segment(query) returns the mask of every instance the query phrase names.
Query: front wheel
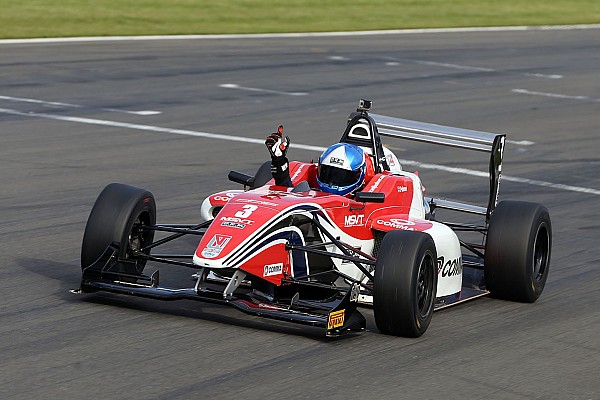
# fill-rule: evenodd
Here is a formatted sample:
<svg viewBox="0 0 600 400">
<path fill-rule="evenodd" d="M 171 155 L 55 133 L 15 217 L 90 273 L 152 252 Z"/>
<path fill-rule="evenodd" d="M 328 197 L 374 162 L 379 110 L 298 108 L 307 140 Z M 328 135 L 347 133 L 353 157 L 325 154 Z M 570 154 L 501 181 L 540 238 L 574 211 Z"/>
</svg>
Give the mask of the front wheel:
<svg viewBox="0 0 600 400">
<path fill-rule="evenodd" d="M 117 183 L 111 183 L 105 187 L 98 197 L 93 207 L 87 222 L 83 238 L 81 256 L 81 266 L 83 270 L 96 262 L 103 254 L 110 245 L 116 242 L 118 246 L 118 258 L 132 261 L 120 264 L 120 272 L 130 275 L 138 275 L 142 273 L 146 260 L 136 258 L 133 253 L 141 250 L 152 242 L 154 235 L 154 231 L 143 227 L 156 224 L 156 207 L 154 198 L 151 192 L 131 186 Z M 149 253 L 149 249 L 144 252 Z"/>
<path fill-rule="evenodd" d="M 487 288 L 494 297 L 521 302 L 533 302 L 537 300 L 543 291 L 548 275 L 551 252 L 552 236 L 551 222 L 548 211 L 545 207 L 539 204 L 519 201 L 501 201 L 492 215 L 488 229 L 486 243 L 484 273 Z"/>
<path fill-rule="evenodd" d="M 391 231 L 386 234 L 382 242 L 375 268 L 373 304 L 376 325 L 380 332 L 397 336 L 412 337 L 419 337 L 426 331 L 432 318 L 437 288 L 437 268 L 436 264 L 437 256 L 435 244 L 430 235 L 420 232 L 398 231 Z"/>
</svg>

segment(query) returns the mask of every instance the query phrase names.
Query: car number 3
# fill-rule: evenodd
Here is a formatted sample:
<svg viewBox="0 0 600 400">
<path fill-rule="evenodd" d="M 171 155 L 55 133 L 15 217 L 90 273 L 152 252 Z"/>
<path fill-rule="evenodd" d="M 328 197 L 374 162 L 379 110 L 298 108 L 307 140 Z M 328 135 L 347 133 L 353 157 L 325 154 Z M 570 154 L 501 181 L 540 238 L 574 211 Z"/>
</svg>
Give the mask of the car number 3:
<svg viewBox="0 0 600 400">
<path fill-rule="evenodd" d="M 241 218 L 246 218 L 250 216 L 258 207 L 259 206 L 253 205 L 244 205 L 242 210 L 235 213 L 235 216 Z"/>
</svg>

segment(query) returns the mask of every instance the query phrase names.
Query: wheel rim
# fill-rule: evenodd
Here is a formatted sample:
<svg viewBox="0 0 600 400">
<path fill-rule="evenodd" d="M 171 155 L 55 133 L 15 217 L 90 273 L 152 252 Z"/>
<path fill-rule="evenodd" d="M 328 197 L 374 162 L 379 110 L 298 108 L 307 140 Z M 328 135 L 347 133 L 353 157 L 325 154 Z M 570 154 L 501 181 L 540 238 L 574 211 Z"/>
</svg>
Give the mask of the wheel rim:
<svg viewBox="0 0 600 400">
<path fill-rule="evenodd" d="M 434 280 L 433 271 L 433 265 L 432 258 L 428 256 L 423 258 L 419 267 L 416 296 L 417 296 L 417 308 L 419 316 L 422 319 L 426 318 L 430 312 L 433 298 L 433 284 Z"/>
<path fill-rule="evenodd" d="M 547 269 L 549 250 L 550 248 L 548 231 L 547 230 L 545 224 L 539 226 L 535 239 L 533 255 L 533 277 L 536 282 L 542 281 Z"/>
<path fill-rule="evenodd" d="M 133 257 L 133 253 L 141 251 L 145 247 L 151 243 L 152 239 L 152 231 L 144 228 L 147 224 L 146 218 L 144 218 L 144 214 L 140 214 L 134 223 L 131 231 L 128 238 L 128 247 L 127 258 Z M 136 269 L 141 272 L 145 264 L 144 260 L 138 259 L 136 263 Z M 149 251 L 145 251 L 145 253 L 149 254 Z"/>
</svg>

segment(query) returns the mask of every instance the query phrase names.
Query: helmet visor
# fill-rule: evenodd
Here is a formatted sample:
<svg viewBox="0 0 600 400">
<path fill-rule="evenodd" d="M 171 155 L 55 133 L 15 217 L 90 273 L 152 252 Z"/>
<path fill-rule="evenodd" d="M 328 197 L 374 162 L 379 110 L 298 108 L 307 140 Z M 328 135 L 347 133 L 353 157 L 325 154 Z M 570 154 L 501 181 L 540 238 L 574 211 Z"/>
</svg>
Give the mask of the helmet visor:
<svg viewBox="0 0 600 400">
<path fill-rule="evenodd" d="M 327 165 L 320 165 L 318 169 L 318 176 L 320 181 L 325 184 L 330 185 L 341 187 L 345 187 L 357 183 L 360 178 L 361 170 L 353 171 Z"/>
</svg>

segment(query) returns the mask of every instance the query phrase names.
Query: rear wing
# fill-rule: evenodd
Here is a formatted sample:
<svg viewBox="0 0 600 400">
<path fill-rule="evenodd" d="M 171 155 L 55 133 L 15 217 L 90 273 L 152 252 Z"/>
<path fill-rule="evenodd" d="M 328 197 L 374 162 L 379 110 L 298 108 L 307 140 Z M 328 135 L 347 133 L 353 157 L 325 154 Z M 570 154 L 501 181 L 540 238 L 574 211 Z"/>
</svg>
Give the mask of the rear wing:
<svg viewBox="0 0 600 400">
<path fill-rule="evenodd" d="M 487 208 L 480 207 L 451 201 L 439 200 L 431 200 L 437 207 L 480 214 L 485 214 L 488 221 L 497 204 L 501 174 L 501 169 L 506 135 L 451 127 L 391 117 L 375 114 L 370 114 L 376 125 L 379 135 L 399 138 L 483 152 L 490 153 L 489 166 L 489 177 L 490 193 Z"/>
<path fill-rule="evenodd" d="M 442 208 L 484 215 L 488 222 L 497 204 L 504 148 L 506 135 L 451 127 L 403 119 L 368 113 L 368 109 L 359 106 L 357 112 L 351 114 L 348 125 L 341 141 L 372 147 L 376 163 L 381 162 L 382 164 L 376 166 L 376 170 L 388 169 L 385 164 L 385 158 L 381 158 L 382 151 L 379 136 L 385 136 L 405 139 L 471 150 L 489 153 L 489 183 L 490 191 L 487 207 L 478 206 L 460 202 L 438 199 L 427 199 L 432 206 Z M 370 128 L 369 137 L 360 137 L 354 134 L 353 126 L 359 124 L 368 124 Z"/>
</svg>

